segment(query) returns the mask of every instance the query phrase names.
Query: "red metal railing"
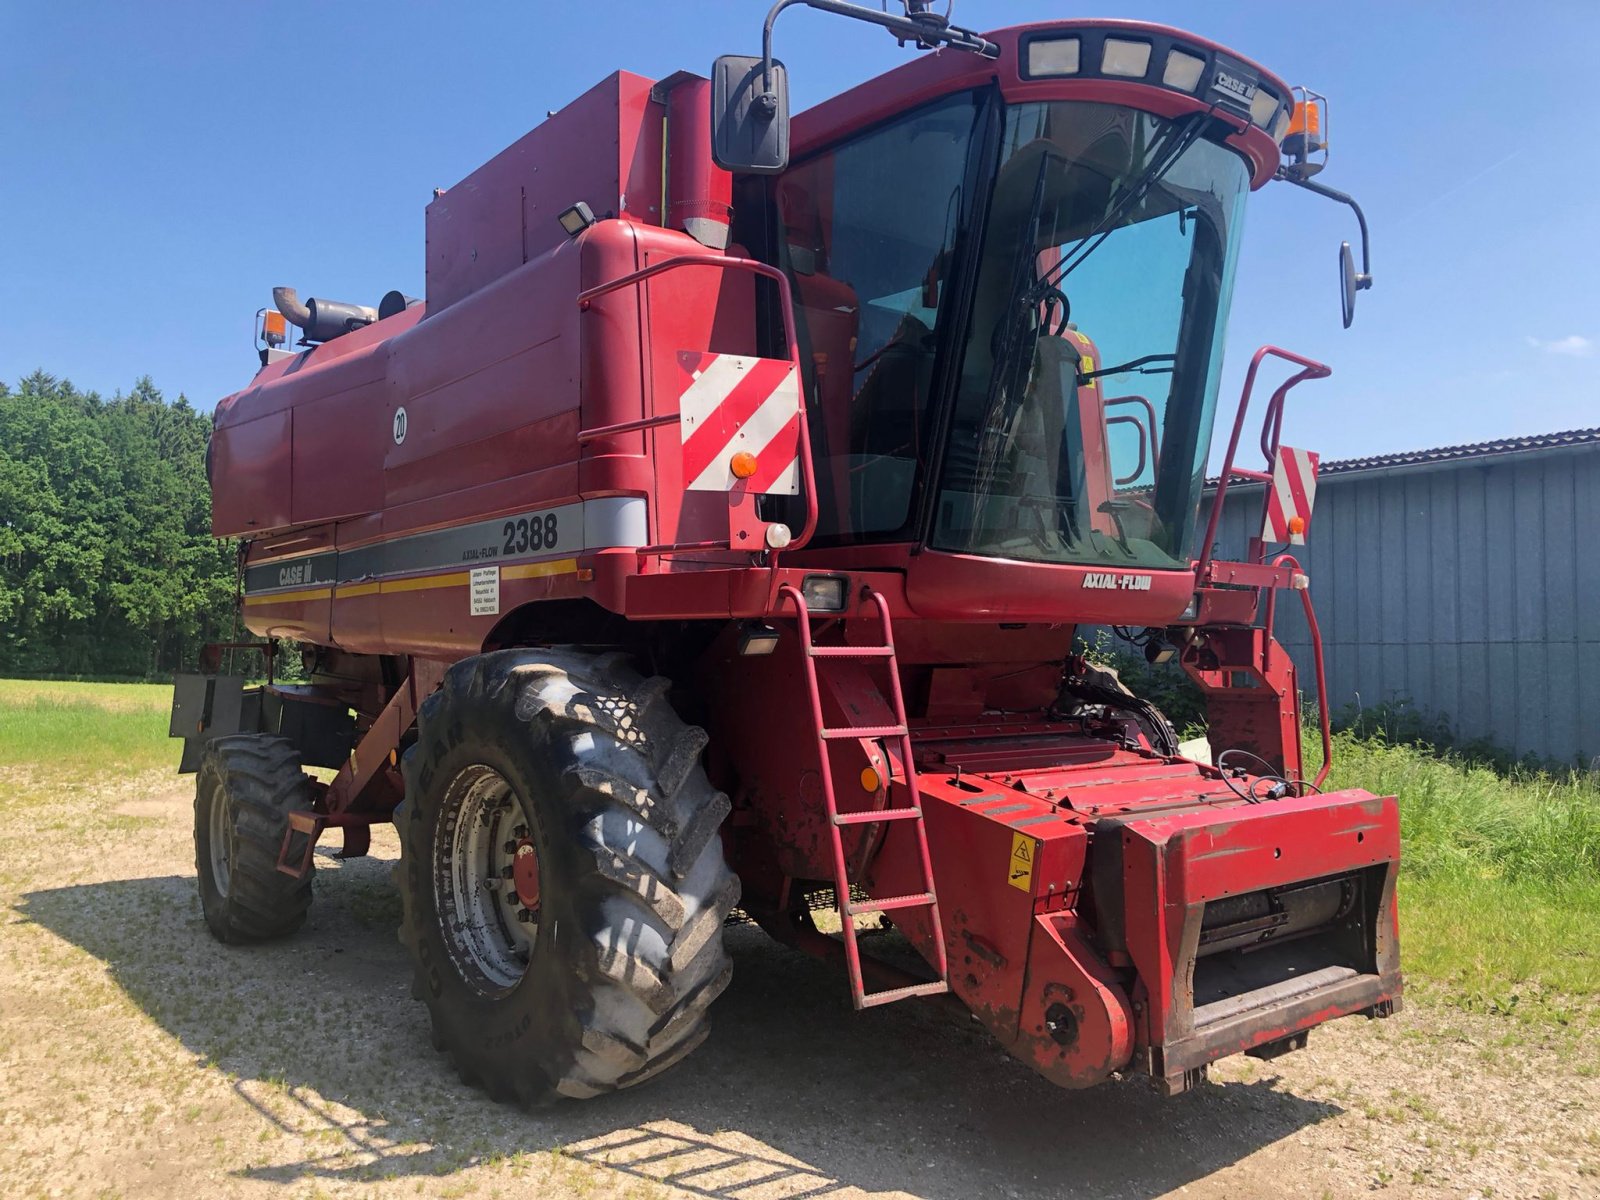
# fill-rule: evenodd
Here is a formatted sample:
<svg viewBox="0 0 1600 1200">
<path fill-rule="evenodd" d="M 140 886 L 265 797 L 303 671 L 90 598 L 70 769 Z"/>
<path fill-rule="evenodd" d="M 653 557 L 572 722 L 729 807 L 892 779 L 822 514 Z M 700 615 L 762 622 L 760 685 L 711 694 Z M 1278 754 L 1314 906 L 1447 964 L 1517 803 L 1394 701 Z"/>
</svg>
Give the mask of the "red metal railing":
<svg viewBox="0 0 1600 1200">
<path fill-rule="evenodd" d="M 1262 483 L 1270 487 L 1272 458 L 1277 448 L 1285 399 L 1291 388 L 1308 379 L 1327 378 L 1332 370 L 1324 364 L 1274 346 L 1263 346 L 1254 354 L 1248 371 L 1196 567 L 1197 578 L 1204 578 L 1212 557 L 1221 514 L 1230 482 L 1236 478 Z M 1276 389 L 1269 401 L 1263 421 L 1262 446 L 1267 456 L 1268 473 L 1235 467 L 1235 458 L 1259 367 L 1267 357 L 1276 357 L 1301 366 L 1302 370 L 1291 376 Z"/>
<path fill-rule="evenodd" d="M 1245 381 L 1196 568 L 1197 581 L 1203 585 L 1212 581 L 1216 537 L 1229 484 L 1235 480 L 1259 482 L 1268 490 L 1273 486 L 1270 470 L 1279 448 L 1287 392 L 1305 380 L 1329 377 L 1331 369 L 1324 364 L 1274 346 L 1262 346 L 1253 356 Z M 1264 587 L 1267 593 L 1264 623 L 1266 654 L 1272 654 L 1277 590 L 1286 584 L 1301 594 L 1313 657 L 1323 761 L 1312 785 L 1320 790 L 1331 768 L 1331 732 L 1323 645 L 1304 570 L 1294 556 L 1282 553 L 1267 564 L 1259 538 L 1253 538 L 1250 556 L 1254 570 L 1265 570 L 1269 576 L 1259 581 L 1231 579 L 1239 573 L 1231 571 L 1229 580 Z M 1268 356 L 1280 358 L 1302 368 L 1279 385 L 1270 398 L 1263 419 L 1260 445 L 1269 470 L 1255 471 L 1235 466 L 1238 446 L 1259 368 Z M 1263 494 L 1263 522 L 1270 494 Z"/>
<path fill-rule="evenodd" d="M 1120 405 L 1141 405 L 1149 421 L 1150 453 L 1150 471 L 1158 470 L 1162 461 L 1162 443 L 1158 442 L 1157 428 L 1160 424 L 1155 413 L 1155 406 L 1143 395 L 1119 395 L 1101 404 L 1101 411 L 1109 411 Z M 1136 416 L 1109 416 L 1106 420 L 1106 429 L 1117 424 L 1129 424 L 1143 434 L 1146 427 L 1142 426 Z M 1125 478 L 1118 478 L 1117 483 L 1132 483 L 1144 473 L 1144 437 L 1139 439 L 1139 470 Z"/>
<path fill-rule="evenodd" d="M 1331 768 L 1331 730 L 1323 648 L 1319 625 L 1315 613 L 1308 586 L 1296 586 L 1301 597 L 1312 646 L 1322 750 L 1322 764 L 1312 784 L 1320 790 Z M 1271 653 L 1277 589 L 1268 589 L 1264 622 L 1267 652 Z M 1276 557 L 1271 564 L 1275 568 L 1287 567 L 1304 580 L 1303 568 L 1292 555 L 1284 554 Z"/>
<path fill-rule="evenodd" d="M 666 272 L 688 266 L 704 266 L 747 271 L 777 282 L 786 344 L 800 390 L 800 462 L 806 506 L 805 522 L 800 532 L 791 539 L 788 549 L 804 547 L 814 533 L 818 520 L 818 507 L 796 321 L 787 278 L 780 269 L 748 258 L 707 254 L 685 254 L 669 258 L 581 292 L 576 300 L 581 311 L 587 311 L 597 298 Z M 577 437 L 581 445 L 604 437 L 666 425 L 680 419 L 676 412 L 581 431 Z M 677 551 L 709 549 L 733 549 L 731 541 L 669 544 L 640 547 L 639 554 L 663 554 Z M 776 551 L 769 554 L 768 565 L 776 563 Z"/>
</svg>

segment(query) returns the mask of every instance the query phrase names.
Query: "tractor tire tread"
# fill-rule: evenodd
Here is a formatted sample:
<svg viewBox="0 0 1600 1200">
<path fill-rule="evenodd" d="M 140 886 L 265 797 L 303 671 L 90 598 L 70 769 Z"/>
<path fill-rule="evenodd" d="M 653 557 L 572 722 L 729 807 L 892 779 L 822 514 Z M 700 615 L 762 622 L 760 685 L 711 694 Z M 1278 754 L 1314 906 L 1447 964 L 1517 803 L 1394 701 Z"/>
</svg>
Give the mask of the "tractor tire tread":
<svg viewBox="0 0 1600 1200">
<path fill-rule="evenodd" d="M 195 807 L 196 862 L 206 923 L 216 938 L 227 943 L 259 942 L 286 936 L 304 924 L 313 897 L 313 870 L 298 878 L 277 871 L 277 863 L 290 812 L 311 809 L 309 782 L 293 745 L 285 739 L 258 733 L 215 738 L 208 746 L 197 775 Z M 214 882 L 209 853 L 209 807 L 214 802 L 230 806 L 229 826 L 233 843 L 227 896 L 222 895 Z"/>
<path fill-rule="evenodd" d="M 403 861 L 395 870 L 406 910 L 401 936 L 416 966 L 413 991 L 429 1007 L 435 1044 L 444 1044 L 464 1082 L 525 1105 L 610 1092 L 659 1075 L 705 1039 L 709 1006 L 732 976 L 720 931 L 739 898 L 739 883 L 723 861 L 719 828 L 731 808 L 727 797 L 711 785 L 699 761 L 707 735 L 683 723 L 667 700 L 670 680 L 639 675 L 625 654 L 592 656 L 567 648 L 500 650 L 459 663 L 446 672 L 442 687 L 421 704 L 417 744 L 403 761 L 407 798 L 395 815 L 403 843 Z M 573 880 L 564 897 L 576 923 L 562 960 L 573 1032 L 533 1070 L 515 1071 L 510 1054 L 485 1052 L 483 1037 L 450 1009 L 450 993 L 427 979 L 421 940 L 444 935 L 419 924 L 433 909 L 431 898 L 411 895 L 405 859 L 415 855 L 423 878 L 431 869 L 420 856 L 444 789 L 432 780 L 437 797 L 425 794 L 423 752 L 438 756 L 446 726 L 470 740 L 486 706 L 527 730 L 526 753 L 541 760 L 556 782 L 541 795 L 540 816 L 561 869 L 541 864 L 547 895 L 559 877 Z"/>
</svg>

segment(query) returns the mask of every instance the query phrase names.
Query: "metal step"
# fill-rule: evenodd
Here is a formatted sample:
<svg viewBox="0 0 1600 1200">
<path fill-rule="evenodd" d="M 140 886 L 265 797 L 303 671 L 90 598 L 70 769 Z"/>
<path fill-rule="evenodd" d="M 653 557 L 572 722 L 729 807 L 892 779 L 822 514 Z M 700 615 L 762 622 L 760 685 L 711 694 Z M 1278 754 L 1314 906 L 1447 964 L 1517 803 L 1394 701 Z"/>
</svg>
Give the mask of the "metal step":
<svg viewBox="0 0 1600 1200">
<path fill-rule="evenodd" d="M 940 980 L 877 992 L 863 994 L 858 1004 L 859 1008 L 869 1008 L 913 997 L 947 994 L 950 990 L 947 982 Z"/>
<path fill-rule="evenodd" d="M 925 907 L 935 903 L 935 897 L 932 891 L 904 896 L 880 898 L 870 898 L 864 901 L 846 901 L 847 914 L 851 916 L 892 911 L 915 907 Z"/>
<path fill-rule="evenodd" d="M 881 821 L 907 820 L 920 819 L 923 811 L 919 808 L 880 809 L 846 813 L 836 813 L 833 817 L 833 825 L 844 826 L 875 823 Z"/>
<path fill-rule="evenodd" d="M 902 724 L 889 726 L 829 727 L 821 728 L 820 733 L 825 740 L 835 740 L 847 738 L 905 737 L 908 732 L 907 727 Z"/>
<path fill-rule="evenodd" d="M 894 646 L 871 646 L 867 647 L 847 646 L 814 646 L 809 649 L 810 656 L 814 658 L 886 658 L 893 657 L 895 653 Z"/>
</svg>

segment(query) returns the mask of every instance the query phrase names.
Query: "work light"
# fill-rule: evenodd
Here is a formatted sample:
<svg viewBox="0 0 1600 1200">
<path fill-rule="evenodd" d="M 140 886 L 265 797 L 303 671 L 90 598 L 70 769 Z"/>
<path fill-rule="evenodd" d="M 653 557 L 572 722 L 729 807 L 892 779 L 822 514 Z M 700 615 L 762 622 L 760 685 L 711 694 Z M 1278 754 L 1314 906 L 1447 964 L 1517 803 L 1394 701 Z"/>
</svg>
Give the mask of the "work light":
<svg viewBox="0 0 1600 1200">
<path fill-rule="evenodd" d="M 574 237 L 596 222 L 594 214 L 585 202 L 579 201 L 559 214 L 557 219 L 563 229 L 569 236 Z"/>
<path fill-rule="evenodd" d="M 804 578 L 800 590 L 810 611 L 842 611 L 845 605 L 847 578 L 842 576 L 813 575 Z"/>
</svg>

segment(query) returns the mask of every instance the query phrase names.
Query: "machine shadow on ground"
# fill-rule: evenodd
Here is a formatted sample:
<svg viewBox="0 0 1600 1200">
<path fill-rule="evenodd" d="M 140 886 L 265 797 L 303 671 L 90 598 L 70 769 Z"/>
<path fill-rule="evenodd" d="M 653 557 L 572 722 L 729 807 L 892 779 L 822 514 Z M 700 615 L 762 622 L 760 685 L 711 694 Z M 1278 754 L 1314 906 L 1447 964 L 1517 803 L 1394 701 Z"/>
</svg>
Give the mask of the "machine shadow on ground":
<svg viewBox="0 0 1600 1200">
<path fill-rule="evenodd" d="M 903 1191 L 939 1200 L 976 1195 L 1154 1197 L 1193 1182 L 1341 1109 L 1280 1091 L 1272 1078 L 1207 1085 L 1194 1094 L 1164 1101 L 1140 1081 L 1117 1082 L 1082 1094 L 1057 1090 L 1005 1056 L 981 1029 L 944 1010 L 905 1004 L 860 1014 L 851 1011 L 844 979 L 831 968 L 781 948 L 750 925 L 730 929 L 735 981 L 715 1008 L 711 1038 L 684 1065 L 652 1085 L 599 1100 L 524 1113 L 500 1106 L 458 1083 L 446 1060 L 430 1047 L 426 1011 L 409 997 L 410 969 L 394 935 L 400 908 L 381 859 L 340 864 L 324 857 L 309 926 L 283 943 L 257 947 L 222 947 L 205 932 L 192 877 L 169 875 L 35 891 L 24 898 L 19 914 L 103 961 L 126 994 L 197 1059 L 228 1072 L 238 1095 L 271 1123 L 318 1148 L 304 1160 L 245 1168 L 242 1177 L 285 1182 L 439 1176 L 481 1163 L 552 1151 L 551 1163 L 588 1162 L 622 1174 L 618 1185 L 640 1180 L 722 1200 Z"/>
</svg>

